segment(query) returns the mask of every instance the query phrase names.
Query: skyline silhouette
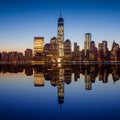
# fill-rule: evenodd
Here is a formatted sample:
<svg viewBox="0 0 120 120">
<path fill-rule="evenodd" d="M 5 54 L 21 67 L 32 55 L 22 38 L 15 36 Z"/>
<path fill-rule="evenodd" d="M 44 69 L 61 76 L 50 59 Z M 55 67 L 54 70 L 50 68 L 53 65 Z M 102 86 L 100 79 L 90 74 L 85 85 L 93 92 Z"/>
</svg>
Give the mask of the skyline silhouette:
<svg viewBox="0 0 120 120">
<path fill-rule="evenodd" d="M 92 33 L 93 37 L 92 40 L 94 40 L 96 44 L 96 45 L 103 40 L 109 41 L 108 42 L 108 44 L 109 49 L 114 39 L 118 44 L 120 39 L 119 34 L 120 29 L 119 31 L 120 26 L 119 23 L 120 19 L 119 14 L 120 14 L 120 10 L 119 6 L 120 4 L 119 0 L 113 0 L 109 1 L 105 0 L 99 0 L 101 1 L 95 0 L 87 1 L 81 0 L 73 0 L 68 2 L 67 0 L 62 0 L 60 1 L 56 0 L 48 1 L 50 0 L 41 1 L 37 0 L 33 1 L 34 0 L 18 1 L 20 2 L 13 0 L 12 1 L 6 0 L 7 1 L 2 1 L 0 5 L 0 27 L 1 25 L 0 32 L 1 32 L 0 37 L 1 47 L 0 51 L 18 51 L 22 52 L 27 48 L 33 48 L 33 37 L 36 36 L 44 36 L 45 38 L 45 43 L 48 43 L 53 36 L 57 36 L 57 19 L 59 16 L 59 11 L 61 8 L 63 19 L 64 17 L 65 23 L 64 29 L 65 33 L 65 40 L 69 39 L 73 42 L 71 43 L 77 42 L 81 49 L 83 48 L 84 40 L 84 34 L 88 32 Z"/>
</svg>

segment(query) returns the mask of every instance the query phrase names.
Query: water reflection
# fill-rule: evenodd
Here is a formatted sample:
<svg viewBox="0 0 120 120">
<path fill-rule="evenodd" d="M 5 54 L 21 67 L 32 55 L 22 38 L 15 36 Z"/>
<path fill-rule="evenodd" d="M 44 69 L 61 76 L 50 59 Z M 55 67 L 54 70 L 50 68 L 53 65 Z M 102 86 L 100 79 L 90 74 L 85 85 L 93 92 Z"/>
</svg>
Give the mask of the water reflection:
<svg viewBox="0 0 120 120">
<path fill-rule="evenodd" d="M 75 66 L 56 67 L 56 66 L 51 67 L 39 66 L 5 66 L 0 66 L 0 73 L 8 73 L 6 72 L 13 73 L 20 73 L 24 72 L 26 76 L 30 76 L 34 75 L 34 80 L 35 86 L 44 86 L 44 80 L 49 81 L 51 81 L 50 82 L 52 86 L 56 86 L 58 84 L 58 80 L 59 80 L 66 83 L 66 84 L 70 84 L 72 79 L 72 74 L 74 74 L 74 81 L 78 81 L 79 78 L 80 80 L 80 75 L 81 73 L 84 77 L 86 85 L 86 89 L 92 89 L 91 83 L 94 83 L 97 77 L 98 77 L 99 81 L 103 81 L 102 82 L 107 84 L 109 75 L 111 75 L 114 82 L 115 82 L 120 79 L 120 65 L 85 65 L 77 66 L 73 65 Z"/>
<path fill-rule="evenodd" d="M 102 81 L 104 83 L 108 83 L 108 77 L 111 76 L 114 83 L 118 80 L 120 79 L 120 66 L 118 65 L 79 65 L 81 66 L 75 65 L 77 66 L 70 65 L 72 66 L 48 66 L 50 67 L 42 66 L 0 66 L 0 72 L 3 73 L 8 73 L 6 72 L 15 73 L 20 73 L 24 72 L 26 76 L 34 76 L 34 86 L 37 87 L 41 87 L 45 86 L 45 80 L 50 82 L 51 85 L 57 88 L 58 96 L 58 102 L 59 104 L 63 104 L 64 102 L 64 88 L 65 84 L 71 84 L 72 79 L 74 78 L 75 83 L 79 78 L 80 80 L 81 75 L 84 77 L 85 87 L 86 90 L 92 90 L 92 84 L 95 83 L 96 80 Z M 72 77 L 73 75 L 73 78 Z"/>
<path fill-rule="evenodd" d="M 34 86 L 44 86 L 44 76 L 43 72 L 37 71 L 35 68 L 34 73 Z"/>
</svg>

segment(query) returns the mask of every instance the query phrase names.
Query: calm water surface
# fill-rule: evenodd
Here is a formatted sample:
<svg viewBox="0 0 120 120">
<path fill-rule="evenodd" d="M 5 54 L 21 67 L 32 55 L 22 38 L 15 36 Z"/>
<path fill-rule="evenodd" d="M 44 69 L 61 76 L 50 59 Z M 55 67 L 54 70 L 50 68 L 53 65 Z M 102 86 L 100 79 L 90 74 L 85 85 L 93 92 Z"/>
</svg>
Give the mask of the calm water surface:
<svg viewBox="0 0 120 120">
<path fill-rule="evenodd" d="M 89 119 L 96 120 L 100 119 L 103 120 L 120 120 L 120 66 L 114 65 L 99 65 L 93 66 L 73 66 L 59 67 L 55 66 L 45 67 L 38 66 L 34 67 L 30 66 L 0 66 L 0 120 L 21 120 L 25 119 L 26 120 L 30 119 L 37 120 L 65 120 L 63 119 L 70 120 L 91 120 Z"/>
</svg>

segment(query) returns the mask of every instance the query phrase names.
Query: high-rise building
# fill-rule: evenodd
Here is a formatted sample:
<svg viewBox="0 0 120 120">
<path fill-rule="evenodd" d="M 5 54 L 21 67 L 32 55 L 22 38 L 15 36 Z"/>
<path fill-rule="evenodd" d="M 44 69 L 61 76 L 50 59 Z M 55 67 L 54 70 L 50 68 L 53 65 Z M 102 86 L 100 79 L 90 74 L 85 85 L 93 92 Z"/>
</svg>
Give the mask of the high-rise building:
<svg viewBox="0 0 120 120">
<path fill-rule="evenodd" d="M 80 48 L 75 41 L 74 46 L 74 51 L 72 56 L 72 60 L 77 61 L 81 60 L 80 59 Z"/>
<path fill-rule="evenodd" d="M 18 60 L 20 63 L 24 63 L 24 56 L 22 52 L 18 52 Z"/>
<path fill-rule="evenodd" d="M 44 45 L 44 53 L 46 54 L 50 54 L 51 52 L 51 44 L 47 43 Z"/>
<path fill-rule="evenodd" d="M 44 46 L 44 37 L 34 37 L 34 55 L 38 54 L 43 52 Z"/>
<path fill-rule="evenodd" d="M 57 39 L 58 38 L 55 37 L 51 38 L 50 43 L 51 47 L 51 51 L 53 62 L 57 62 L 56 61 L 58 57 L 57 47 L 56 43 L 57 45 L 56 41 L 57 43 Z"/>
<path fill-rule="evenodd" d="M 14 63 L 16 63 L 18 60 L 18 52 L 16 51 L 12 52 L 10 52 L 8 53 L 9 57 L 9 62 Z"/>
<path fill-rule="evenodd" d="M 74 52 L 78 51 L 77 50 L 77 42 L 74 42 Z"/>
<path fill-rule="evenodd" d="M 103 54 L 106 54 L 108 50 L 107 45 L 108 44 L 107 41 L 102 41 L 102 44 Z"/>
<path fill-rule="evenodd" d="M 87 50 L 90 50 L 90 44 L 92 37 L 91 33 L 86 33 L 85 36 L 84 48 L 85 52 L 85 57 L 86 55 Z"/>
<path fill-rule="evenodd" d="M 102 52 L 103 54 L 102 47 L 102 43 L 98 43 L 98 50 L 97 48 L 98 54 L 98 61 L 101 62 L 102 60 L 102 55 L 103 57 Z"/>
<path fill-rule="evenodd" d="M 102 41 L 102 45 L 103 57 L 102 55 L 103 61 L 105 61 L 109 59 L 108 51 L 108 49 L 107 45 L 108 45 L 107 41 Z"/>
<path fill-rule="evenodd" d="M 56 44 L 57 38 L 56 37 L 52 37 L 50 41 L 51 46 L 52 50 L 52 53 L 56 53 Z"/>
<path fill-rule="evenodd" d="M 90 44 L 89 56 L 89 60 L 92 61 L 97 61 L 98 57 L 97 47 L 96 49 L 95 44 L 95 42 L 93 41 L 91 41 Z"/>
<path fill-rule="evenodd" d="M 74 51 L 75 53 L 80 51 L 80 47 L 78 46 L 76 42 L 74 44 Z"/>
<path fill-rule="evenodd" d="M 61 16 L 60 14 L 60 17 L 58 19 L 58 25 L 57 38 L 57 48 L 58 56 L 59 58 L 64 57 L 64 20 Z"/>
<path fill-rule="evenodd" d="M 68 38 L 64 43 L 64 54 L 70 56 L 71 54 L 71 42 Z"/>
<path fill-rule="evenodd" d="M 33 52 L 32 49 L 26 49 L 25 52 L 25 60 L 32 60 L 33 53 L 31 52 Z"/>
<path fill-rule="evenodd" d="M 98 43 L 98 52 L 101 52 L 102 50 L 102 44 L 100 43 Z"/>
<path fill-rule="evenodd" d="M 44 53 L 45 59 L 44 57 L 45 62 L 52 62 L 53 60 L 52 48 L 51 44 L 47 43 L 46 43 L 44 47 Z"/>
<path fill-rule="evenodd" d="M 119 44 L 114 41 L 112 45 L 111 54 L 110 58 L 112 61 L 116 61 L 119 60 Z"/>
</svg>

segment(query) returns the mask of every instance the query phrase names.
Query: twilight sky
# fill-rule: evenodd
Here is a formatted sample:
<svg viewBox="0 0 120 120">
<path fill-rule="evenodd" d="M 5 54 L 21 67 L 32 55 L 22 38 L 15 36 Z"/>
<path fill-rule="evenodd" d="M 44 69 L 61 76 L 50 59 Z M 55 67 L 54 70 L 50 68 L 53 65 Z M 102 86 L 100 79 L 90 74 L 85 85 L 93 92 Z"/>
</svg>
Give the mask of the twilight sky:
<svg viewBox="0 0 120 120">
<path fill-rule="evenodd" d="M 60 9 L 61 9 L 64 20 L 65 40 L 70 39 L 72 43 L 77 42 L 79 46 L 80 44 L 81 49 L 83 48 L 85 37 L 85 33 L 89 33 L 88 32 L 92 33 L 92 40 L 94 40 L 97 47 L 99 42 L 102 42 L 102 40 L 107 40 L 110 47 L 113 41 L 114 40 L 120 44 L 120 0 L 19 0 L 0 0 L 0 51 L 13 51 L 17 50 L 19 51 L 23 51 L 27 48 L 32 48 L 33 50 L 33 43 L 34 37 L 41 36 L 43 36 L 45 40 L 45 43 L 49 43 L 51 38 L 55 36 L 57 36 L 57 21 L 60 14 Z"/>
</svg>

